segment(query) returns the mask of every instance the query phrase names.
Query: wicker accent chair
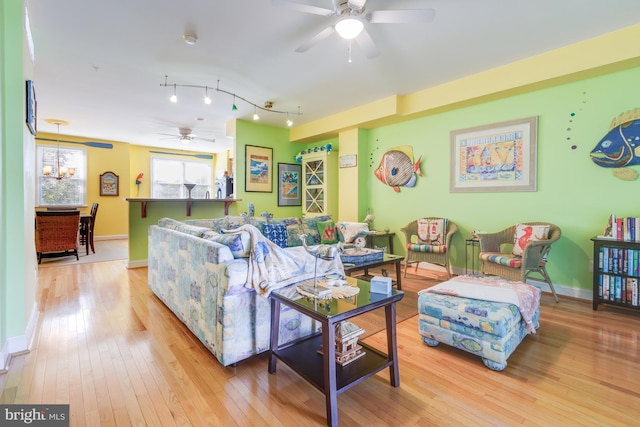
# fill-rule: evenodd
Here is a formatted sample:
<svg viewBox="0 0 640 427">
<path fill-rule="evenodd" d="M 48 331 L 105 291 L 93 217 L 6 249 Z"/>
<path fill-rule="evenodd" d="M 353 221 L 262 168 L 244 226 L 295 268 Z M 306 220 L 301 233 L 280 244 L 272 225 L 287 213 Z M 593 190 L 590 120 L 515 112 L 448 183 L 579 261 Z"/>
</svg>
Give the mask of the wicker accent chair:
<svg viewBox="0 0 640 427">
<path fill-rule="evenodd" d="M 451 244 L 451 240 L 453 236 L 458 230 L 457 225 L 450 220 L 446 221 L 447 227 L 443 245 L 429 245 L 412 243 L 412 236 L 418 236 L 418 220 L 414 220 L 401 229 L 405 236 L 407 254 L 405 260 L 405 264 L 404 277 L 406 277 L 408 267 L 410 263 L 416 263 L 416 272 L 420 262 L 426 262 L 442 266 L 446 268 L 449 279 L 451 276 L 449 256 Z M 445 219 L 438 217 L 426 217 L 423 219 L 434 220 Z"/>
<path fill-rule="evenodd" d="M 74 254 L 79 261 L 78 251 L 80 214 L 80 211 L 36 211 L 35 228 L 35 243 L 38 260 L 39 265 L 43 257 L 69 256 Z"/>
<path fill-rule="evenodd" d="M 556 301 L 559 302 L 554 286 L 546 270 L 546 260 L 552 244 L 561 237 L 561 229 L 556 225 L 545 222 L 529 222 L 520 224 L 533 226 L 540 225 L 549 225 L 548 239 L 529 241 L 524 248 L 521 256 L 515 255 L 511 252 L 502 252 L 502 246 L 506 244 L 514 245 L 517 224 L 495 233 L 482 233 L 478 234 L 480 246 L 481 273 L 499 276 L 509 280 L 525 282 L 531 273 L 538 273 L 549 286 Z"/>
</svg>

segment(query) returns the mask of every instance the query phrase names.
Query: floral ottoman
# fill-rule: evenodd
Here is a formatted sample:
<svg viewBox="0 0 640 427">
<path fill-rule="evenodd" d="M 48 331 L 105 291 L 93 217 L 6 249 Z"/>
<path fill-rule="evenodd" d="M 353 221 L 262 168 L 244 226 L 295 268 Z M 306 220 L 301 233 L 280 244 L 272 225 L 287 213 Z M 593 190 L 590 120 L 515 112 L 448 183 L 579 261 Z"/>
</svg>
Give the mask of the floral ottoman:
<svg viewBox="0 0 640 427">
<path fill-rule="evenodd" d="M 436 346 L 441 342 L 482 357 L 483 363 L 492 370 L 500 371 L 506 368 L 508 358 L 528 333 L 534 334 L 539 326 L 539 311 L 540 289 L 521 282 L 515 282 L 492 277 L 460 276 L 418 292 L 419 331 L 424 343 L 429 346 Z"/>
</svg>

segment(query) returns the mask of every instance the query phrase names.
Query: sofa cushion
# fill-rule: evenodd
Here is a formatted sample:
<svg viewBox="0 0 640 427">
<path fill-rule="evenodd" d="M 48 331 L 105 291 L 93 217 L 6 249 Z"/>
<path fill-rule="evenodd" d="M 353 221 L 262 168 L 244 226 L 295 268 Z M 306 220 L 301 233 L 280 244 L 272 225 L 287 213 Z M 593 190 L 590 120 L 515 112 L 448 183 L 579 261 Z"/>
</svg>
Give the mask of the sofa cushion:
<svg viewBox="0 0 640 427">
<path fill-rule="evenodd" d="M 241 216 L 234 216 L 228 215 L 226 216 L 227 224 L 227 229 L 235 229 L 247 223 L 247 216 L 239 215 Z"/>
<path fill-rule="evenodd" d="M 323 244 L 332 244 L 338 242 L 338 239 L 335 222 L 331 221 L 324 221 L 322 222 L 317 222 L 317 226 L 320 237 L 320 242 Z"/>
<path fill-rule="evenodd" d="M 514 243 L 512 251 L 513 255 L 519 256 L 523 255 L 525 246 L 532 241 L 547 240 L 550 227 L 549 225 L 539 225 L 517 224 L 515 230 L 514 239 Z"/>
<path fill-rule="evenodd" d="M 316 245 L 321 243 L 320 238 L 320 234 L 317 226 L 318 222 L 333 221 L 331 215 L 316 216 L 318 217 L 302 218 L 300 221 L 301 228 L 303 234 L 307 235 L 307 244 L 312 245 Z"/>
<path fill-rule="evenodd" d="M 208 228 L 191 225 L 171 218 L 166 217 L 158 220 L 158 226 L 170 229 L 181 232 L 198 237 L 202 237 L 203 234 L 209 230 Z"/>
<path fill-rule="evenodd" d="M 438 245 L 442 245 L 445 243 L 446 225 L 446 219 L 433 219 L 421 218 L 417 220 L 418 233 L 417 236 L 419 244 Z"/>
<path fill-rule="evenodd" d="M 287 230 L 285 224 L 276 224 L 264 223 L 263 226 L 263 235 L 268 239 L 279 246 L 283 248 L 287 248 Z"/>
<path fill-rule="evenodd" d="M 346 243 L 352 243 L 356 237 L 361 236 L 367 235 L 369 231 L 367 223 L 348 222 L 340 221 L 336 225 L 338 231 L 340 235 L 342 241 Z"/>
<path fill-rule="evenodd" d="M 522 264 L 522 257 L 516 256 L 510 254 L 495 252 L 480 252 L 479 257 L 481 261 L 486 261 L 497 264 L 505 266 L 512 268 L 520 268 Z"/>
<path fill-rule="evenodd" d="M 235 258 L 244 258 L 249 257 L 250 249 L 250 236 L 248 232 L 243 232 L 231 234 L 223 234 L 212 230 L 209 230 L 204 233 L 202 237 L 208 240 L 223 244 L 228 247 Z"/>
<path fill-rule="evenodd" d="M 437 245 L 419 244 L 409 243 L 407 245 L 407 249 L 414 252 L 435 253 L 446 253 L 447 249 L 446 245 Z"/>
<path fill-rule="evenodd" d="M 207 219 L 203 219 L 185 220 L 184 223 L 187 224 L 202 227 L 206 227 L 221 234 L 222 230 L 228 229 L 228 222 L 226 217 L 220 217 L 222 218 Z"/>
<path fill-rule="evenodd" d="M 295 217 L 288 217 L 290 218 L 270 219 L 268 222 L 268 224 L 277 224 L 284 225 L 286 229 L 287 241 L 287 246 L 290 247 L 303 245 L 300 236 L 302 232 L 301 222 L 299 218 Z M 264 226 L 267 224 L 263 224 L 263 234 L 267 235 L 264 232 Z"/>
</svg>

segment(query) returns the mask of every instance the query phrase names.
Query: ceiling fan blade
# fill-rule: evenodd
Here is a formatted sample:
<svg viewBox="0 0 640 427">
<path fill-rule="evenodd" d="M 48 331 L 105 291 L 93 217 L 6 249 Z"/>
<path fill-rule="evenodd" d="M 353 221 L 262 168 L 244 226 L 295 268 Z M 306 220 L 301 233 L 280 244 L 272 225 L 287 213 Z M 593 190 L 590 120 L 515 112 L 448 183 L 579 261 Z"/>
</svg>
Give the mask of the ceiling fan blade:
<svg viewBox="0 0 640 427">
<path fill-rule="evenodd" d="M 289 8 L 297 11 L 319 15 L 324 16 L 332 16 L 335 12 L 332 10 L 318 7 L 299 3 L 287 0 L 273 0 L 272 3 L 277 6 L 285 6 Z"/>
<path fill-rule="evenodd" d="M 315 45 L 329 36 L 335 32 L 334 26 L 329 26 L 316 35 L 311 39 L 301 45 L 295 49 L 295 52 L 301 53 L 305 52 Z"/>
<path fill-rule="evenodd" d="M 158 133 L 158 135 L 168 136 L 170 137 L 177 138 L 178 138 L 182 135 L 170 134 L 162 133 Z"/>
<path fill-rule="evenodd" d="M 366 57 L 370 59 L 375 57 L 379 55 L 379 51 L 373 40 L 365 28 L 355 39 L 359 46 L 363 51 Z"/>
<path fill-rule="evenodd" d="M 207 138 L 197 137 L 193 137 L 190 139 L 195 140 L 207 142 L 214 143 L 215 141 L 215 139 L 213 138 L 209 139 Z"/>
<path fill-rule="evenodd" d="M 384 10 L 372 11 L 365 16 L 367 20 L 372 23 L 424 23 L 433 21 L 435 14 L 435 9 L 417 9 L 415 10 Z"/>
</svg>

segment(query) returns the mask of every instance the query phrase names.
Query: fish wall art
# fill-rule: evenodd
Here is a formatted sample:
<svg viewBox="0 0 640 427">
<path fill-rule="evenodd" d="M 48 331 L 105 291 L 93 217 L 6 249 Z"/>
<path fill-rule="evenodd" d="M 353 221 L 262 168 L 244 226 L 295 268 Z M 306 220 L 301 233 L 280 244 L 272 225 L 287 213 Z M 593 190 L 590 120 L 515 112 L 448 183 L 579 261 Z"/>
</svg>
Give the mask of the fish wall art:
<svg viewBox="0 0 640 427">
<path fill-rule="evenodd" d="M 413 147 L 406 145 L 391 149 L 385 152 L 382 157 L 379 166 L 375 169 L 374 174 L 382 183 L 393 188 L 395 192 L 400 192 L 400 187 L 415 187 L 418 176 L 422 176 L 420 169 L 421 156 L 415 163 L 414 160 Z"/>
<path fill-rule="evenodd" d="M 590 156 L 592 160 L 596 165 L 607 168 L 614 168 L 614 176 L 624 180 L 634 180 L 639 176 L 637 172 L 626 167 L 636 165 L 640 165 L 640 108 L 625 112 L 613 119 L 608 132 L 598 143 L 595 148 L 591 151 Z"/>
</svg>

